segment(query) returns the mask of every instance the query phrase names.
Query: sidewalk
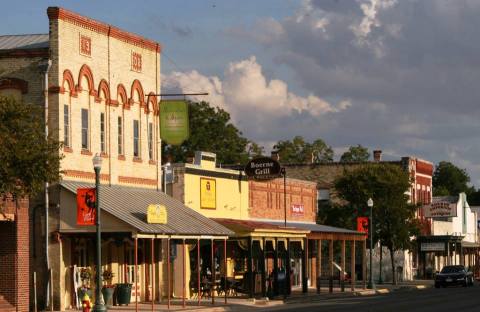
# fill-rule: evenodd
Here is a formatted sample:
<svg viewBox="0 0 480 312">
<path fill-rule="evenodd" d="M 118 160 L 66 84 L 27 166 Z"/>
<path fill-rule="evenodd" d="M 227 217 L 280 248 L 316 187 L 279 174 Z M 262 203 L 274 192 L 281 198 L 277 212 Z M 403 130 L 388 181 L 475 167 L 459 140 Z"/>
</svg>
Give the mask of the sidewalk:
<svg viewBox="0 0 480 312">
<path fill-rule="evenodd" d="M 173 299 L 169 310 L 165 302 L 160 303 L 155 303 L 153 311 L 190 311 L 201 312 L 206 311 L 219 312 L 227 311 L 236 312 L 277 307 L 286 304 L 308 303 L 325 300 L 351 297 L 358 296 L 369 296 L 379 294 L 385 294 L 396 291 L 405 291 L 429 288 L 433 286 L 433 280 L 416 280 L 414 281 L 402 282 L 397 285 L 393 285 L 390 283 L 380 285 L 376 285 L 376 290 L 363 289 L 362 284 L 357 284 L 354 291 L 351 291 L 350 285 L 345 285 L 345 291 L 341 293 L 341 289 L 336 284 L 331 294 L 328 287 L 322 287 L 319 295 L 315 288 L 309 288 L 307 293 L 302 293 L 300 288 L 293 289 L 291 295 L 285 300 L 280 296 L 272 300 L 264 299 L 251 299 L 244 297 L 229 297 L 227 305 L 224 302 L 224 297 L 215 298 L 215 304 L 212 305 L 211 300 L 203 299 L 199 306 L 197 300 L 187 300 L 185 309 L 183 308 L 181 299 Z M 128 306 L 111 306 L 107 311 L 130 312 L 135 311 L 135 303 L 132 303 Z M 153 310 L 151 303 L 138 303 L 138 311 L 144 312 Z M 79 310 L 69 310 L 73 312 Z"/>
</svg>

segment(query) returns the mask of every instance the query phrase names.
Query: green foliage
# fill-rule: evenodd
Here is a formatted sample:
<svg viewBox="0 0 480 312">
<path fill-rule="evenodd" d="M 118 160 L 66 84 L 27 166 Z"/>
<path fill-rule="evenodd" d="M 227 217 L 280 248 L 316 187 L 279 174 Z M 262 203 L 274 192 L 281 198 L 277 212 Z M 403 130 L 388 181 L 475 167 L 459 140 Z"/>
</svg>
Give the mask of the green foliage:
<svg viewBox="0 0 480 312">
<path fill-rule="evenodd" d="M 61 145 L 58 141 L 51 137 L 45 139 L 43 111 L 42 107 L 15 101 L 12 97 L 0 97 L 0 194 L 4 196 L 10 194 L 18 198 L 36 194 L 42 190 L 46 181 L 52 183 L 58 181 L 61 156 L 59 152 Z"/>
<path fill-rule="evenodd" d="M 471 190 L 468 185 L 470 178 L 468 174 L 465 169 L 461 169 L 457 167 L 451 163 L 446 161 L 441 161 L 436 167 L 433 175 L 432 184 L 433 184 L 434 196 L 457 195 L 462 192 L 469 193 Z"/>
<path fill-rule="evenodd" d="M 367 162 L 369 158 L 369 152 L 367 148 L 359 144 L 359 145 L 350 147 L 349 150 L 342 154 L 341 159 L 340 157 L 340 162 Z"/>
<path fill-rule="evenodd" d="M 302 136 L 295 136 L 292 141 L 287 140 L 278 142 L 273 147 L 279 154 L 281 163 L 301 163 L 310 162 L 314 163 L 331 162 L 333 161 L 333 151 L 331 147 L 326 144 L 323 140 L 319 139 L 316 140 L 311 143 L 306 142 Z"/>
<path fill-rule="evenodd" d="M 350 172 L 345 172 L 345 174 L 337 180 L 335 186 L 340 198 L 348 202 L 344 207 L 354 218 L 357 212 L 362 210 L 361 208 L 366 208 L 368 199 L 372 198 L 374 203 L 373 210 L 373 242 L 380 241 L 382 245 L 388 248 L 392 255 L 395 250 L 403 250 L 411 248 L 411 244 L 410 237 L 418 235 L 419 231 L 419 225 L 415 217 L 416 207 L 408 202 L 409 198 L 405 193 L 409 190 L 410 182 L 408 173 L 399 166 L 392 164 L 367 164 L 359 168 Z M 369 208 L 366 212 L 364 209 L 363 213 L 369 212 Z"/>
<path fill-rule="evenodd" d="M 247 162 L 249 158 L 249 152 L 254 153 L 261 153 L 261 147 L 254 143 L 243 137 L 241 132 L 231 123 L 229 113 L 217 107 L 212 107 L 206 102 L 188 102 L 189 110 L 190 130 L 191 128 L 189 139 L 179 146 L 175 146 L 162 143 L 162 154 L 165 156 L 170 156 L 174 162 L 186 162 L 187 158 L 193 156 L 196 151 L 204 151 L 216 153 L 217 157 L 217 163 L 230 164 L 243 164 Z"/>
</svg>

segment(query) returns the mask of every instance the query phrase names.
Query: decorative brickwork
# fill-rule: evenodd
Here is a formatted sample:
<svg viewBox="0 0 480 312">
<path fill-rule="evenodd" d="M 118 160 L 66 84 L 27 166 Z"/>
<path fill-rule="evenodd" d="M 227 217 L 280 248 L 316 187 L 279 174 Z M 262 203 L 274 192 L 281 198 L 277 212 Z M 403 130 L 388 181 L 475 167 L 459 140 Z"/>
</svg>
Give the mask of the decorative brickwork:
<svg viewBox="0 0 480 312">
<path fill-rule="evenodd" d="M 87 56 L 91 56 L 91 38 L 87 36 L 81 35 L 80 34 L 79 46 L 80 54 Z"/>
<path fill-rule="evenodd" d="M 95 173 L 76 170 L 65 170 L 64 172 L 64 176 L 77 178 L 84 179 L 90 179 L 94 180 L 95 178 Z M 100 176 L 100 180 L 104 180 L 107 181 L 110 179 L 110 175 L 108 174 L 102 174 L 101 172 Z"/>
<path fill-rule="evenodd" d="M 161 48 L 158 43 L 134 34 L 127 32 L 115 27 L 75 13 L 59 7 L 48 7 L 47 13 L 50 20 L 56 20 L 60 19 L 89 30 L 121 40 L 127 43 L 153 51 L 160 52 Z"/>
<path fill-rule="evenodd" d="M 132 177 L 119 176 L 118 178 L 119 182 L 124 183 L 134 184 L 153 185 L 157 185 L 157 180 L 151 179 L 140 178 Z"/>
<path fill-rule="evenodd" d="M 24 94 L 28 92 L 28 82 L 24 80 L 16 78 L 9 78 L 5 77 L 0 79 L 0 90 L 5 89 L 15 89 L 19 90 Z"/>
</svg>

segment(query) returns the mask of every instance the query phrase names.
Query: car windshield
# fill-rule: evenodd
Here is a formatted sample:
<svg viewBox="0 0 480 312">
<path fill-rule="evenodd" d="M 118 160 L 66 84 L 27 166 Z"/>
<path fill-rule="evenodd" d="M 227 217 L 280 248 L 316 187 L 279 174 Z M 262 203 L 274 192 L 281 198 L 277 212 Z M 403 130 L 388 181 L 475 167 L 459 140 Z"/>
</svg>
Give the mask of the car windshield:
<svg viewBox="0 0 480 312">
<path fill-rule="evenodd" d="M 448 267 L 444 267 L 441 271 L 441 273 L 459 273 L 463 271 L 465 269 L 461 266 L 446 266 Z"/>
</svg>

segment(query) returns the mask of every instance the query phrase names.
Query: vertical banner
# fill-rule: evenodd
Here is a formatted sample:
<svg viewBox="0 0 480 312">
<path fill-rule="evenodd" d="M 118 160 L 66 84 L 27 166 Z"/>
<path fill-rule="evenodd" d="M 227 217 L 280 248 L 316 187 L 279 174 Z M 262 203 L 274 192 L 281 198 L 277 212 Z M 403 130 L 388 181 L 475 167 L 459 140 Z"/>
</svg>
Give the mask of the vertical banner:
<svg viewBox="0 0 480 312">
<path fill-rule="evenodd" d="M 200 207 L 203 209 L 216 209 L 216 180 L 214 179 L 200 178 Z"/>
<path fill-rule="evenodd" d="M 96 216 L 95 205 L 96 198 L 95 195 L 95 188 L 77 188 L 77 225 L 95 225 Z"/>
<path fill-rule="evenodd" d="M 162 100 L 160 103 L 160 135 L 162 140 L 171 145 L 181 145 L 189 136 L 189 128 L 188 105 L 184 100 Z"/>
<path fill-rule="evenodd" d="M 357 217 L 357 231 L 359 232 L 368 233 L 369 229 L 369 218 L 367 217 Z"/>
</svg>

